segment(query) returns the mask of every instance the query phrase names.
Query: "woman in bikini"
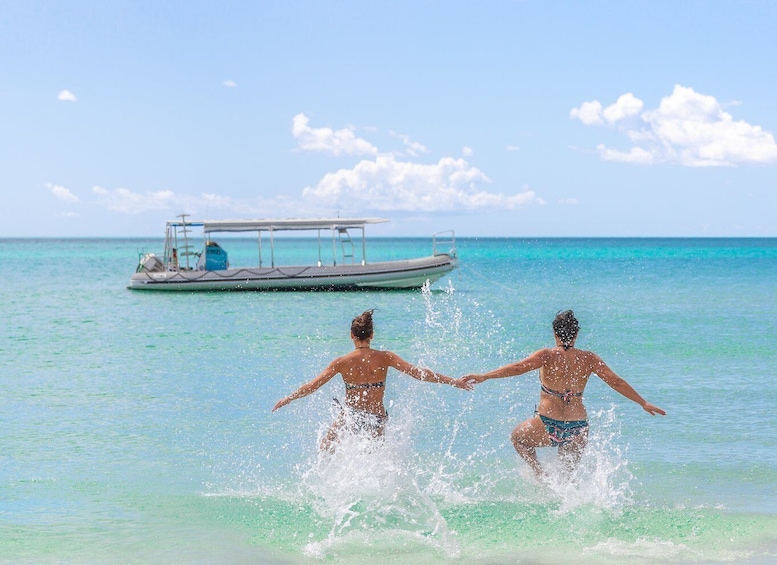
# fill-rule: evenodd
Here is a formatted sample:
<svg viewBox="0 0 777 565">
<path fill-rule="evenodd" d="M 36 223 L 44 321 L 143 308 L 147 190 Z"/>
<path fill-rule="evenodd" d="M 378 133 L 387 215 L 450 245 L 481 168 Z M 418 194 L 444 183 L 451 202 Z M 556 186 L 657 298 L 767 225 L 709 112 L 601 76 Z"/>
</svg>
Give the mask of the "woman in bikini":
<svg viewBox="0 0 777 565">
<path fill-rule="evenodd" d="M 374 336 L 372 309 L 353 319 L 351 330 L 351 336 L 355 350 L 335 359 L 315 379 L 303 385 L 293 393 L 277 402 L 272 410 L 273 412 L 295 400 L 306 396 L 314 392 L 338 374 L 342 376 L 345 386 L 345 405 L 321 442 L 321 449 L 333 450 L 341 431 L 344 427 L 353 432 L 365 433 L 373 438 L 382 437 L 388 416 L 383 403 L 388 368 L 392 367 L 418 380 L 443 383 L 466 390 L 472 390 L 473 385 L 461 379 L 456 380 L 428 369 L 416 367 L 392 352 L 372 349 L 370 343 Z"/>
<path fill-rule="evenodd" d="M 540 402 L 534 417 L 528 419 L 521 423 L 512 431 L 511 440 L 518 454 L 527 462 L 538 477 L 543 478 L 543 471 L 536 455 L 536 447 L 558 447 L 559 455 L 571 471 L 576 466 L 587 444 L 588 434 L 587 414 L 582 398 L 585 387 L 591 374 L 595 374 L 613 389 L 641 406 L 647 413 L 666 415 L 665 411 L 643 399 L 632 386 L 610 369 L 598 355 L 574 347 L 579 329 L 579 324 L 572 311 L 558 313 L 553 323 L 556 347 L 542 349 L 517 362 L 503 366 L 487 373 L 466 375 L 459 380 L 469 383 L 481 383 L 488 379 L 517 376 L 539 368 L 540 388 Z"/>
</svg>

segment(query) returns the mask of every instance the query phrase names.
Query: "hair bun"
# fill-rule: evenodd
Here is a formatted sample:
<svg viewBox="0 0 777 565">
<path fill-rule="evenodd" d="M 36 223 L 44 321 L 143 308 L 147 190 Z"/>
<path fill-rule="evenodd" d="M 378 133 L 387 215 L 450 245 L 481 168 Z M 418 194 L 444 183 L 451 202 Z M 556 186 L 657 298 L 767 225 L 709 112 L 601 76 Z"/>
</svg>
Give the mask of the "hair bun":
<svg viewBox="0 0 777 565">
<path fill-rule="evenodd" d="M 374 309 L 370 309 L 353 319 L 351 327 L 351 332 L 354 337 L 360 340 L 370 339 L 372 337 L 374 330 L 372 315 L 373 315 Z"/>
<path fill-rule="evenodd" d="M 579 329 L 579 324 L 572 310 L 567 310 L 558 312 L 553 322 L 553 327 L 554 333 L 560 340 L 565 349 L 569 349 L 577 336 Z"/>
</svg>

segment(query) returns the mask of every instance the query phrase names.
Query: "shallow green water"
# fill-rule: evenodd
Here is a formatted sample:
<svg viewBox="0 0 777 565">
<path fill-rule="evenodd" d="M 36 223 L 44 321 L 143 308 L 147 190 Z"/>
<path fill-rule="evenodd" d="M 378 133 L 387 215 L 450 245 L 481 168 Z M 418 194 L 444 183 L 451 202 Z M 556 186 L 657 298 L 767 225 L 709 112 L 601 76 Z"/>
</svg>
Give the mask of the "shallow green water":
<svg viewBox="0 0 777 565">
<path fill-rule="evenodd" d="M 465 239 L 458 242 L 461 269 L 434 285 L 432 292 L 157 294 L 125 290 L 139 251 L 160 245 L 156 240 L 0 240 L 2 269 L 0 360 L 2 466 L 0 472 L 0 563 L 306 563 L 310 562 L 377 563 L 600 563 L 777 562 L 777 348 L 777 240 L 592 239 L 580 240 Z M 594 379 L 585 393 L 592 424 L 592 442 L 574 482 L 537 486 L 508 443 L 509 430 L 532 413 L 538 397 L 537 375 L 486 383 L 471 394 L 390 374 L 387 390 L 391 423 L 386 442 L 380 449 L 348 444 L 332 459 L 319 459 L 316 440 L 335 415 L 332 397 L 342 397 L 342 383 L 331 382 L 320 392 L 271 415 L 275 401 L 318 373 L 330 359 L 349 350 L 349 320 L 367 308 L 376 308 L 376 345 L 451 375 L 493 368 L 551 343 L 550 321 L 558 309 L 574 308 L 583 325 L 578 346 L 596 351 L 647 398 L 669 411 L 668 418 L 653 418 Z M 429 253 L 430 242 L 419 238 L 371 241 L 370 260 Z M 224 241 L 233 258 L 251 257 L 254 241 Z M 552 468 L 555 456 L 549 451 L 542 460 Z"/>
</svg>

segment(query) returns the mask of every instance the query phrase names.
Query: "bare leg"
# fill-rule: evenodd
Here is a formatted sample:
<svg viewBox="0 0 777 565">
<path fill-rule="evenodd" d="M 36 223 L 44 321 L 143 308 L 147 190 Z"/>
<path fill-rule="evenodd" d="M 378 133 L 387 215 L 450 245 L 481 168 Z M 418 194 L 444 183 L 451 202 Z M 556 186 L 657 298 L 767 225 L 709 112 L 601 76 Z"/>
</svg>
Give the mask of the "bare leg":
<svg viewBox="0 0 777 565">
<path fill-rule="evenodd" d="M 544 425 L 538 416 L 526 420 L 517 426 L 511 433 L 511 440 L 517 452 L 529 465 L 540 480 L 544 477 L 544 472 L 536 456 L 536 447 L 549 447 L 551 443 Z"/>
<path fill-rule="evenodd" d="M 579 434 L 573 438 L 569 442 L 564 445 L 559 446 L 558 454 L 564 465 L 565 471 L 570 474 L 576 469 L 584 451 L 587 446 L 588 438 L 588 427 Z"/>
<path fill-rule="evenodd" d="M 339 431 L 345 424 L 344 413 L 341 412 L 330 427 L 320 443 L 320 450 L 332 453 L 335 451 L 335 446 L 338 442 L 339 438 Z"/>
<path fill-rule="evenodd" d="M 378 440 L 382 440 L 384 438 L 385 434 L 385 422 L 378 427 L 374 429 L 371 433 L 371 437 L 374 439 Z"/>
</svg>

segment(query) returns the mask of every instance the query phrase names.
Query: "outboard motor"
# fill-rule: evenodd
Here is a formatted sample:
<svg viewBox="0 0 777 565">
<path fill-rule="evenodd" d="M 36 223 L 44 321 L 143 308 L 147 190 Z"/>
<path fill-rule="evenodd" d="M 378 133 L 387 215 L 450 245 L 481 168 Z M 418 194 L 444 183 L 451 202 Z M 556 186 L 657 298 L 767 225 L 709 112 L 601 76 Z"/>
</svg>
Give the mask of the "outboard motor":
<svg viewBox="0 0 777 565">
<path fill-rule="evenodd" d="M 162 260 L 153 253 L 145 253 L 140 260 L 136 272 L 164 272 L 165 270 Z"/>
</svg>

